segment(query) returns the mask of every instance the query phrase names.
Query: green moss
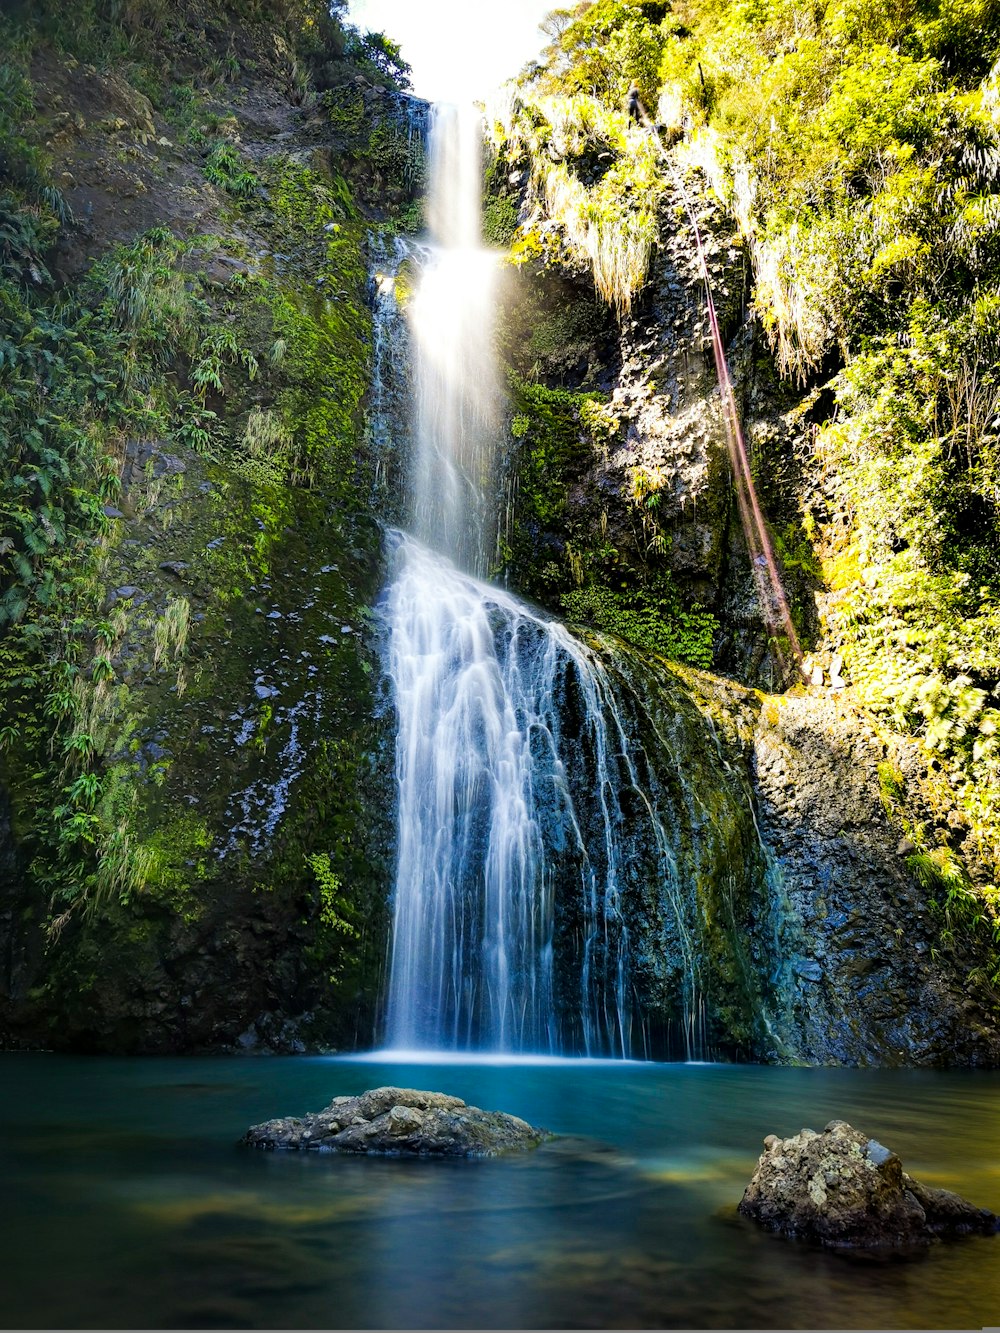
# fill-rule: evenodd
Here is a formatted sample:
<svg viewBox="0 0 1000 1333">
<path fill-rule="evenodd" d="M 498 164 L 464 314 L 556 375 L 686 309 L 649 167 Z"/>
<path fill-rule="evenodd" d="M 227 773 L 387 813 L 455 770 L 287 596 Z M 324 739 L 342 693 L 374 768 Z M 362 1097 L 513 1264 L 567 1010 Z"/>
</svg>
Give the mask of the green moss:
<svg viewBox="0 0 1000 1333">
<path fill-rule="evenodd" d="M 187 924 L 191 924 L 206 912 L 206 903 L 197 890 L 214 874 L 213 835 L 204 817 L 188 812 L 161 821 L 143 846 L 144 872 L 140 892 L 143 897 L 160 901 Z M 122 898 L 126 903 L 131 895 Z"/>
<path fill-rule="evenodd" d="M 345 170 L 357 195 L 368 202 L 376 214 L 411 230 L 416 220 L 425 183 L 426 168 L 423 136 L 414 132 L 395 115 L 388 99 L 383 106 L 367 107 L 358 87 L 346 86 L 331 90 L 323 100 L 333 131 L 342 142 L 345 155 Z"/>
<path fill-rule="evenodd" d="M 880 797 L 884 809 L 888 817 L 893 817 L 905 796 L 905 781 L 901 770 L 894 764 L 889 761 L 883 761 L 878 764 L 877 769 Z"/>
<path fill-rule="evenodd" d="M 486 201 L 483 211 L 483 237 L 488 246 L 500 249 L 507 249 L 512 242 L 519 226 L 519 213 L 515 201 L 508 197 L 501 197 Z"/>
<path fill-rule="evenodd" d="M 599 584 L 563 594 L 559 601 L 568 619 L 589 624 L 626 640 L 642 650 L 697 666 L 708 667 L 712 665 L 714 640 L 720 626 L 714 615 L 697 607 L 684 609 L 668 576 L 664 572 L 652 587 L 641 586 L 620 592 Z"/>
<path fill-rule="evenodd" d="M 600 394 L 577 393 L 513 379 L 511 404 L 518 426 L 521 450 L 518 462 L 519 491 L 526 522 L 549 528 L 565 514 L 567 481 L 573 470 L 588 458 L 592 445 L 586 423 L 587 405 L 601 401 Z"/>
</svg>

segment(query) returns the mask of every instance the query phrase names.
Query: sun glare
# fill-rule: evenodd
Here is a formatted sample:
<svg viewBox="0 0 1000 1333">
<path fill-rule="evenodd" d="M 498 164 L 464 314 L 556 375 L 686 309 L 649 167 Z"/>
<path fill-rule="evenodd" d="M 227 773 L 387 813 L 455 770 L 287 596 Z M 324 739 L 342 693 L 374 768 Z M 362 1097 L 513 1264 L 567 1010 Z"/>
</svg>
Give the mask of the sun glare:
<svg viewBox="0 0 1000 1333">
<path fill-rule="evenodd" d="M 502 6 L 467 0 L 400 0 L 350 0 L 350 20 L 363 30 L 383 32 L 401 45 L 403 58 L 413 67 L 413 92 L 429 100 L 462 103 L 484 98 L 540 51 L 546 39 L 537 26 L 552 6 L 549 0 L 509 0 Z"/>
</svg>

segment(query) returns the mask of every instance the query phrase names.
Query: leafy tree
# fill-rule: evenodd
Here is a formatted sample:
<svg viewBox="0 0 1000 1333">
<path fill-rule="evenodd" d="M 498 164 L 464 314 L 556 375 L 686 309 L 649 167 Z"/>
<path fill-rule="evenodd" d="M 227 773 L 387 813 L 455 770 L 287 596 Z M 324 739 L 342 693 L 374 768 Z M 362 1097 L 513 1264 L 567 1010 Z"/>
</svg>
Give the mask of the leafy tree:
<svg viewBox="0 0 1000 1333">
<path fill-rule="evenodd" d="M 396 89 L 403 90 L 410 88 L 412 67 L 403 59 L 399 45 L 383 33 L 371 32 L 363 34 L 355 33 L 349 38 L 346 53 L 350 59 L 380 82 L 385 83 Z"/>
</svg>

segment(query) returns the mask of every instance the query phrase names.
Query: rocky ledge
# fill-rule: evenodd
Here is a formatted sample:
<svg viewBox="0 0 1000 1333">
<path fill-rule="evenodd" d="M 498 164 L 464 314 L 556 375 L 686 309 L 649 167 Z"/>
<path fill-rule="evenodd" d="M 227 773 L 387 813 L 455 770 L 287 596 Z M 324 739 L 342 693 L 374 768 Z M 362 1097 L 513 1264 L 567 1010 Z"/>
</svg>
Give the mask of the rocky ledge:
<svg viewBox="0 0 1000 1333">
<path fill-rule="evenodd" d="M 302 1117 L 275 1119 L 250 1127 L 241 1142 L 257 1148 L 422 1157 L 493 1157 L 534 1148 L 551 1136 L 517 1117 L 470 1106 L 459 1098 L 439 1093 L 383 1086 L 353 1097 L 338 1096 L 322 1111 Z"/>
<path fill-rule="evenodd" d="M 1000 1227 L 1000 1219 L 951 1192 L 922 1185 L 904 1173 L 900 1159 L 891 1150 L 840 1120 L 830 1122 L 821 1134 L 807 1128 L 788 1140 L 769 1135 L 754 1175 L 739 1205 L 739 1211 L 771 1230 L 793 1237 L 839 1247 L 878 1248 L 925 1243 L 940 1237 L 995 1233 Z"/>
</svg>

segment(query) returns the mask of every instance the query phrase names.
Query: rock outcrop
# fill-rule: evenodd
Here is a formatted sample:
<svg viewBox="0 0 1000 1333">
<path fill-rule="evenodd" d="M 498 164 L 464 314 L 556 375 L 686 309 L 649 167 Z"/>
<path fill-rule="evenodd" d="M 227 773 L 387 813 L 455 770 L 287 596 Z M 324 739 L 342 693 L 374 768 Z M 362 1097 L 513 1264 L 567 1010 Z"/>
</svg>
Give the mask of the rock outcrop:
<svg viewBox="0 0 1000 1333">
<path fill-rule="evenodd" d="M 898 1155 L 841 1120 L 831 1121 L 821 1134 L 807 1128 L 787 1140 L 769 1134 L 755 1173 L 739 1205 L 739 1211 L 769 1229 L 791 1237 L 834 1247 L 883 1248 L 926 1243 L 940 1237 L 995 1233 L 1000 1227 L 1000 1218 L 951 1192 L 921 1185 L 904 1172 Z"/>
<path fill-rule="evenodd" d="M 444 1094 L 382 1086 L 354 1097 L 339 1096 L 320 1112 L 306 1116 L 275 1119 L 249 1128 L 242 1141 L 249 1146 L 266 1149 L 305 1150 L 351 1154 L 433 1157 L 494 1157 L 535 1148 L 550 1135 L 517 1117 L 468 1106 L 462 1099 Z"/>
</svg>

